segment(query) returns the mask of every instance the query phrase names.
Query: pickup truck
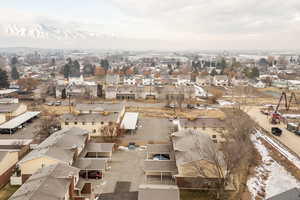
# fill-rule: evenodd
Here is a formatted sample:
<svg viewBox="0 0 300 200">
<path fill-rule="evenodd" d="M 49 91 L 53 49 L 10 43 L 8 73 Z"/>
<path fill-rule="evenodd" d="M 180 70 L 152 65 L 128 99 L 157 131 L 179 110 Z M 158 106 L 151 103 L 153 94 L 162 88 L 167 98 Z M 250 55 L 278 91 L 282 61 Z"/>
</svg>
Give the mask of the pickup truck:
<svg viewBox="0 0 300 200">
<path fill-rule="evenodd" d="M 299 125 L 298 125 L 294 123 L 288 123 L 287 126 L 287 130 L 295 134 L 300 136 L 300 132 Z"/>
</svg>

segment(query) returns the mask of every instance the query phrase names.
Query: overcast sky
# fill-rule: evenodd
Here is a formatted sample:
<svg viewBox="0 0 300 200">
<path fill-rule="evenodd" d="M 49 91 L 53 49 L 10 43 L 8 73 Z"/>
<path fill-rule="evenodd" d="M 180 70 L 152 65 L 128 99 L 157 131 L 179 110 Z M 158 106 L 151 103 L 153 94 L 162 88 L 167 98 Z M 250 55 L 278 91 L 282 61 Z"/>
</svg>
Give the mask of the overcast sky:
<svg viewBox="0 0 300 200">
<path fill-rule="evenodd" d="M 54 21 L 67 23 L 80 24 L 87 30 L 95 32 L 110 34 L 117 36 L 146 40 L 156 40 L 174 42 L 179 46 L 181 45 L 185 48 L 197 48 L 202 49 L 221 48 L 236 49 L 234 48 L 247 49 L 264 49 L 275 48 L 277 49 L 288 48 L 292 49 L 299 48 L 300 40 L 300 0 L 79 0 L 4 0 L 0 0 L 1 4 L 0 13 L 0 19 L 1 23 L 13 22 L 20 22 L 25 23 L 31 21 Z"/>
</svg>

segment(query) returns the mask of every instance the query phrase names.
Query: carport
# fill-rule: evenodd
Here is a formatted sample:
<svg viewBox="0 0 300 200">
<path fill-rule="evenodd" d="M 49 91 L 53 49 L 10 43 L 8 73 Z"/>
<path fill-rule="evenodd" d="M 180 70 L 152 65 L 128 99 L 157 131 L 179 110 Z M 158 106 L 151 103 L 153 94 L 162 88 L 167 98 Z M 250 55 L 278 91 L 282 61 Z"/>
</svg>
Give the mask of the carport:
<svg viewBox="0 0 300 200">
<path fill-rule="evenodd" d="M 92 178 L 103 179 L 104 173 L 108 168 L 108 164 L 106 159 L 80 159 L 76 161 L 75 166 L 76 167 L 80 169 L 79 175 L 83 178 L 89 179 Z M 91 175 L 92 174 L 94 175 Z"/>
<path fill-rule="evenodd" d="M 172 153 L 171 154 L 172 150 L 172 145 L 170 144 L 147 144 L 147 159 L 153 159 L 151 158 L 155 155 L 168 155 L 170 158 L 170 160 L 174 160 L 174 157 Z"/>
<path fill-rule="evenodd" d="M 11 134 L 16 132 L 18 128 L 31 120 L 41 113 L 39 112 L 27 112 L 25 113 L 20 115 L 1 125 L 0 128 L 0 133 L 7 133 Z"/>
<path fill-rule="evenodd" d="M 131 133 L 135 133 L 133 132 L 137 129 L 138 117 L 139 113 L 135 112 L 126 112 L 121 123 L 121 129 L 126 130 L 124 131 L 129 131 Z"/>
<path fill-rule="evenodd" d="M 86 158 L 105 158 L 111 160 L 112 156 L 113 149 L 114 145 L 114 143 L 88 143 L 86 146 L 84 154 L 85 159 Z"/>
<path fill-rule="evenodd" d="M 164 160 L 157 161 L 151 160 L 145 160 L 144 163 L 144 169 L 146 181 L 147 184 L 148 180 L 151 176 L 154 177 L 160 178 L 160 183 L 163 183 L 164 178 L 165 179 L 170 180 L 170 183 L 173 179 L 173 175 L 177 173 L 178 169 L 177 171 L 176 161 Z"/>
</svg>

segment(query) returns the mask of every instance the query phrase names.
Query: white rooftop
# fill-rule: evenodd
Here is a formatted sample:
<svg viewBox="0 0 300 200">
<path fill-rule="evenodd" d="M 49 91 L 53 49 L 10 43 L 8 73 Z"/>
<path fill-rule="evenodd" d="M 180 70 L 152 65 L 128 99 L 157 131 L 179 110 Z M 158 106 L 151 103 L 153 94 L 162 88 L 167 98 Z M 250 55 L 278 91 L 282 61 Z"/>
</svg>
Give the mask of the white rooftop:
<svg viewBox="0 0 300 200">
<path fill-rule="evenodd" d="M 27 112 L 25 113 L 20 115 L 1 125 L 0 128 L 1 129 L 12 129 L 16 128 L 25 122 L 31 119 L 41 113 L 39 112 Z"/>
<path fill-rule="evenodd" d="M 139 113 L 133 112 L 126 112 L 124 116 L 121 124 L 121 128 L 127 130 L 135 130 L 136 128 L 138 117 Z"/>
</svg>

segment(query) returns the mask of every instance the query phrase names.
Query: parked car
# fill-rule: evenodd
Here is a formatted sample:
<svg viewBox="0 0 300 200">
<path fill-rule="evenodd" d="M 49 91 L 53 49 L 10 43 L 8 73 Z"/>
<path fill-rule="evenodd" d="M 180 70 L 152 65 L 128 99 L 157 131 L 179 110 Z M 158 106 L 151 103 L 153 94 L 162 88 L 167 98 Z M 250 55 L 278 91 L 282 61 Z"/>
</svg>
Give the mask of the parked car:
<svg viewBox="0 0 300 200">
<path fill-rule="evenodd" d="M 61 101 L 56 101 L 55 104 L 55 106 L 60 106 L 61 105 Z"/>
<path fill-rule="evenodd" d="M 299 125 L 298 125 L 294 123 L 288 123 L 287 126 L 287 130 L 288 130 L 293 133 L 295 133 L 295 134 L 300 136 L 300 134 Z"/>
<path fill-rule="evenodd" d="M 102 173 L 99 171 L 88 171 L 88 173 L 84 172 L 86 171 L 81 171 L 79 174 L 79 176 L 83 178 L 94 179 L 101 179 L 102 177 Z"/>
<path fill-rule="evenodd" d="M 271 130 L 272 134 L 276 136 L 281 136 L 282 132 L 282 130 L 280 128 L 276 127 L 272 127 Z"/>
<path fill-rule="evenodd" d="M 156 154 L 153 156 L 153 160 L 170 160 L 170 159 L 169 155 L 163 154 Z"/>
</svg>

